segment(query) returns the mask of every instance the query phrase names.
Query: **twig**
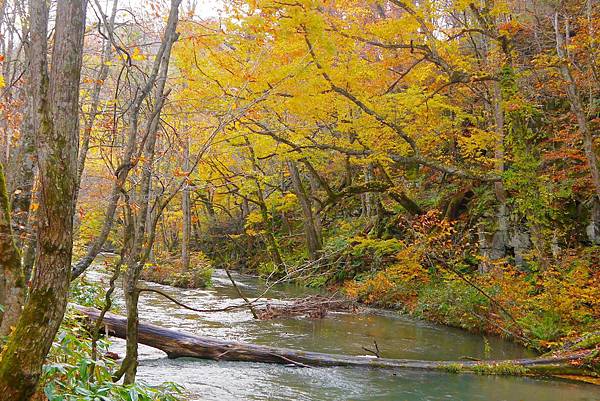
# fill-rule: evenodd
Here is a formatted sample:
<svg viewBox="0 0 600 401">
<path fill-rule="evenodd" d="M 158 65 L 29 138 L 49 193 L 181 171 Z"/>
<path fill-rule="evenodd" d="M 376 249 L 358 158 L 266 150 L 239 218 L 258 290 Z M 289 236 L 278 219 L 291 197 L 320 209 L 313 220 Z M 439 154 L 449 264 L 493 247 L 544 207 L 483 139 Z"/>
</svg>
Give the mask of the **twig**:
<svg viewBox="0 0 600 401">
<path fill-rule="evenodd" d="M 254 319 L 258 319 L 258 316 L 251 302 L 245 297 L 240 289 L 237 285 L 232 276 L 227 268 L 224 269 L 227 275 L 239 296 L 243 299 L 246 304 L 251 312 L 254 318 Z"/>
<path fill-rule="evenodd" d="M 466 356 L 462 356 L 460 357 L 459 358 L 459 359 L 464 360 L 476 361 L 480 361 L 482 360 L 474 357 Z"/>
<path fill-rule="evenodd" d="M 293 360 L 283 356 L 279 354 L 271 353 L 268 354 L 279 358 L 290 363 L 300 367 L 310 368 L 311 366 Z"/>
<path fill-rule="evenodd" d="M 373 341 L 375 348 L 375 350 L 371 350 L 371 349 L 364 347 L 360 347 L 365 351 L 371 353 L 377 357 L 377 358 L 381 358 L 380 350 L 379 350 L 377 342 L 375 340 Z"/>
</svg>

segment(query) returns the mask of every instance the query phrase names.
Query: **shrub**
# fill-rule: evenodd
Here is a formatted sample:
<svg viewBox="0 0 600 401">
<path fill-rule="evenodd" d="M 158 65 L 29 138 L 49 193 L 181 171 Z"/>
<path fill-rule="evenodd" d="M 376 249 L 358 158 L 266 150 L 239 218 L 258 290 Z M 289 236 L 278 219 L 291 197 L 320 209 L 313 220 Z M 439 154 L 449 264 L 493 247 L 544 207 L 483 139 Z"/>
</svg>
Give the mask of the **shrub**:
<svg viewBox="0 0 600 401">
<path fill-rule="evenodd" d="M 482 316 L 486 315 L 489 308 L 489 300 L 475 289 L 467 284 L 460 281 L 452 280 L 454 281 L 437 281 L 423 287 L 419 294 L 415 313 L 419 316 L 448 325 L 473 330 L 480 327 L 481 323 L 477 315 Z"/>
<path fill-rule="evenodd" d="M 274 275 L 275 276 L 279 275 L 282 271 L 280 269 L 274 262 L 268 261 L 269 262 L 264 262 L 259 264 L 258 267 L 258 273 L 260 277 L 269 277 Z"/>
<path fill-rule="evenodd" d="M 166 283 L 172 286 L 183 288 L 205 288 L 210 287 L 213 269 L 200 266 L 195 266 L 186 271 L 175 273 L 165 281 Z"/>
<path fill-rule="evenodd" d="M 210 260 L 201 252 L 191 254 L 190 263 L 190 268 L 186 270 L 183 269 L 180 259 L 160 259 L 156 263 L 148 264 L 142 270 L 141 279 L 182 288 L 205 288 L 211 286 L 211 279 L 213 271 Z"/>
<path fill-rule="evenodd" d="M 84 276 L 82 276 L 77 280 L 71 281 L 69 297 L 71 301 L 80 305 L 98 308 L 101 309 L 104 305 L 104 291 L 100 283 L 92 282 L 88 282 Z"/>
<path fill-rule="evenodd" d="M 534 340 L 549 341 L 554 341 L 561 337 L 564 333 L 564 327 L 559 314 L 549 311 L 538 311 L 536 312 L 532 312 L 528 314 L 520 320 L 520 323 Z"/>
<path fill-rule="evenodd" d="M 404 248 L 404 244 L 400 241 L 396 239 L 380 240 L 378 239 L 364 238 L 357 237 L 352 239 L 352 247 L 349 254 L 356 260 L 360 261 L 357 270 L 362 271 L 370 269 L 371 271 L 376 270 L 394 261 L 396 255 Z"/>
</svg>

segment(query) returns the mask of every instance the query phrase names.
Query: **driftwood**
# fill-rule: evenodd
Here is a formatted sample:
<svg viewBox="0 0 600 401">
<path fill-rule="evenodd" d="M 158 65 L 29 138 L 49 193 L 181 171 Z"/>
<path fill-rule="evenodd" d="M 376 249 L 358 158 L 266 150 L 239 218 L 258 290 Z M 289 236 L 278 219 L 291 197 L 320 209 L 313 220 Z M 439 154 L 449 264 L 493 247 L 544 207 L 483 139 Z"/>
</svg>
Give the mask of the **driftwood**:
<svg viewBox="0 0 600 401">
<path fill-rule="evenodd" d="M 600 377 L 597 343 L 588 349 L 581 349 L 533 358 L 496 361 L 434 361 L 378 358 L 370 356 L 352 356 L 320 353 L 227 341 L 206 337 L 202 337 L 146 323 L 139 323 L 139 342 L 165 352 L 169 358 L 188 357 L 217 360 L 271 363 L 308 367 L 330 367 L 337 366 L 444 371 L 455 373 L 463 372 L 483 374 L 526 375 L 572 375 Z M 125 338 L 127 323 L 123 316 L 108 313 L 104 316 L 103 325 L 108 333 L 119 338 Z M 76 306 L 77 310 L 93 322 L 99 318 L 100 312 L 93 308 Z"/>
<path fill-rule="evenodd" d="M 287 317 L 305 316 L 313 319 L 324 318 L 328 312 L 355 312 L 358 308 L 355 302 L 349 300 L 332 297 L 328 297 L 317 295 L 293 299 L 290 303 L 282 304 L 267 304 L 256 309 L 256 313 L 261 320 L 266 320 Z"/>
</svg>

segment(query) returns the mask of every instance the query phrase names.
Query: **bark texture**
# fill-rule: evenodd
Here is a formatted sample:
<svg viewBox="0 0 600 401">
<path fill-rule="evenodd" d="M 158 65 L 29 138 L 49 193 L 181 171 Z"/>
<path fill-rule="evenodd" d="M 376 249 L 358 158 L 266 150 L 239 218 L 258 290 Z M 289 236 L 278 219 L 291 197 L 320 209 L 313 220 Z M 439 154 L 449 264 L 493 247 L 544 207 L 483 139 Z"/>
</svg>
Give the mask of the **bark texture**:
<svg viewBox="0 0 600 401">
<path fill-rule="evenodd" d="M 79 130 L 78 105 L 86 6 L 86 0 L 63 0 L 57 4 L 55 38 L 51 71 L 49 78 L 47 71 L 46 49 L 48 14 L 48 4 L 44 1 L 30 1 L 32 44 L 32 67 L 41 71 L 40 104 L 36 113 L 39 117 L 34 127 L 36 133 L 41 186 L 38 222 L 38 243 L 35 268 L 29 297 L 14 331 L 5 347 L 0 364 L 0 392 L 4 399 L 15 401 L 28 400 L 34 393 L 41 374 L 41 369 L 64 314 L 68 292 L 72 251 L 73 205 L 76 184 L 77 150 Z"/>
<path fill-rule="evenodd" d="M 181 255 L 182 253 L 181 261 L 183 269 L 187 271 L 190 267 L 190 248 L 191 226 L 191 210 L 190 193 L 189 184 L 185 183 L 182 193 L 182 203 L 183 221 L 182 234 Z M 189 148 L 189 137 L 184 138 L 183 160 L 183 168 L 185 172 L 189 172 L 190 167 Z"/>
<path fill-rule="evenodd" d="M 3 308 L 0 312 L 0 335 L 4 336 L 9 334 L 11 328 L 16 323 L 21 311 L 24 289 L 24 280 L 21 263 L 21 256 L 12 232 L 11 223 L 11 213 L 2 164 L 0 162 L 0 304 Z"/>
<path fill-rule="evenodd" d="M 308 195 L 304 185 L 303 185 L 299 170 L 295 161 L 288 161 L 288 167 L 290 174 L 294 191 L 297 196 L 303 212 L 304 217 L 303 221 L 307 246 L 308 254 L 311 261 L 316 261 L 319 257 L 322 246 L 320 234 L 313 209 L 312 202 Z"/>
</svg>

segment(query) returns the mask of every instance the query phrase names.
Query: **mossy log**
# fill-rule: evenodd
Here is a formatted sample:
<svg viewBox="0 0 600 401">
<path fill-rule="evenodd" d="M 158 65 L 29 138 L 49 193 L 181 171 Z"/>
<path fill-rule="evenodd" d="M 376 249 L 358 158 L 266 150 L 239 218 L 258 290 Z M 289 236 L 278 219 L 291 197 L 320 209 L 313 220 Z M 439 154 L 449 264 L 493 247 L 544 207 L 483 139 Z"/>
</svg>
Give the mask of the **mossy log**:
<svg viewBox="0 0 600 401">
<path fill-rule="evenodd" d="M 600 377 L 600 372 L 597 357 L 598 352 L 594 348 L 567 352 L 535 358 L 507 360 L 481 361 L 464 360 L 450 361 L 437 361 L 377 358 L 373 357 L 330 354 L 242 343 L 198 336 L 146 323 L 139 323 L 139 342 L 165 352 L 169 358 L 187 357 L 216 360 L 255 362 L 293 365 L 303 367 L 332 367 L 336 366 L 443 371 L 454 373 L 469 373 L 499 375 L 571 375 Z M 124 316 L 107 313 L 104 319 L 103 324 L 109 334 L 119 338 L 125 338 L 127 323 Z M 77 306 L 75 308 L 92 321 L 98 319 L 100 311 L 93 308 Z"/>
</svg>

